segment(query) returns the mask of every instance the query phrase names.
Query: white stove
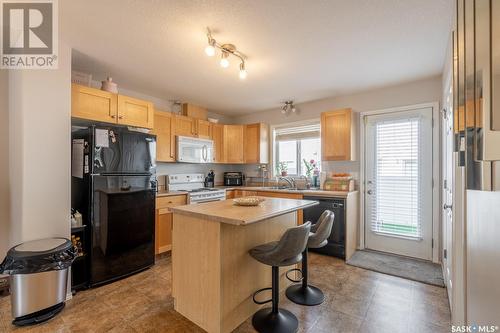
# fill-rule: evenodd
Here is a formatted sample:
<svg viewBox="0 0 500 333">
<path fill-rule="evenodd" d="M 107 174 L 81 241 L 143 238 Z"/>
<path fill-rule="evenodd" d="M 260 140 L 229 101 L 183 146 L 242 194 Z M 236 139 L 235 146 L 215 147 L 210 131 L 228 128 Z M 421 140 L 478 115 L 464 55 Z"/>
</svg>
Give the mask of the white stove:
<svg viewBox="0 0 500 333">
<path fill-rule="evenodd" d="M 187 200 L 188 204 L 200 203 L 205 202 L 225 200 L 226 198 L 226 193 L 225 189 L 208 188 L 204 187 L 205 176 L 202 174 L 171 174 L 166 177 L 167 187 L 167 191 L 184 191 L 188 192 Z"/>
</svg>

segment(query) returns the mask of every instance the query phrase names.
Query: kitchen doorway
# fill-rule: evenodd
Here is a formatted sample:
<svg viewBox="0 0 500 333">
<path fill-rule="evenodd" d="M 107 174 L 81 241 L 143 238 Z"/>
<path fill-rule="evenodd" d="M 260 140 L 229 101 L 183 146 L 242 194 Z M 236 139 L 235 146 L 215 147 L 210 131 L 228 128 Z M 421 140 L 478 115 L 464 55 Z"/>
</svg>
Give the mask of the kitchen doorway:
<svg viewBox="0 0 500 333">
<path fill-rule="evenodd" d="M 363 116 L 364 133 L 364 246 L 368 249 L 427 260 L 433 260 L 433 168 L 433 107 L 422 107 L 408 108 L 402 111 L 383 112 Z"/>
</svg>

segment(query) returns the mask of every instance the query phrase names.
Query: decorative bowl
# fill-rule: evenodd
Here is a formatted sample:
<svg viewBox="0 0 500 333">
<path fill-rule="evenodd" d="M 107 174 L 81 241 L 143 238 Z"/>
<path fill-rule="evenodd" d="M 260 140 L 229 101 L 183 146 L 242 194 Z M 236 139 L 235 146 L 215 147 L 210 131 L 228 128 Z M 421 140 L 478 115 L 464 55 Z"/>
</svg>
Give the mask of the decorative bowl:
<svg viewBox="0 0 500 333">
<path fill-rule="evenodd" d="M 233 204 L 239 206 L 257 206 L 262 202 L 266 200 L 263 198 L 252 196 L 247 196 L 249 197 L 244 197 L 233 199 Z"/>
</svg>

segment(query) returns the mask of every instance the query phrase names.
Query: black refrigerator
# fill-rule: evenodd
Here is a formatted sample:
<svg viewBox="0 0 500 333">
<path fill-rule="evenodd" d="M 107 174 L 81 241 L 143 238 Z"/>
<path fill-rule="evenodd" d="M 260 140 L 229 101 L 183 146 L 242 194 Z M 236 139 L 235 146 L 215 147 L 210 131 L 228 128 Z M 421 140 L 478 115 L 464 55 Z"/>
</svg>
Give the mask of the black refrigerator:
<svg viewBox="0 0 500 333">
<path fill-rule="evenodd" d="M 87 126 L 72 126 L 72 207 L 80 211 L 87 228 L 89 243 L 86 247 L 88 252 L 89 279 L 88 285 L 92 287 L 107 283 L 132 274 L 154 265 L 156 166 L 156 139 L 154 135 L 129 130 L 125 127 L 98 125 Z"/>
</svg>

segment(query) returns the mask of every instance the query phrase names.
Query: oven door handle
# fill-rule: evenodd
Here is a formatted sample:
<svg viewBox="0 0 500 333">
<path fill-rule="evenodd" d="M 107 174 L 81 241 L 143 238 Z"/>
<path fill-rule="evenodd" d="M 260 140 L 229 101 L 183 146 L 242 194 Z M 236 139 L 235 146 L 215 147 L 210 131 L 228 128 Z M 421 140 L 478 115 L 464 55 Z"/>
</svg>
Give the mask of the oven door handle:
<svg viewBox="0 0 500 333">
<path fill-rule="evenodd" d="M 225 199 L 222 197 L 219 198 L 214 198 L 202 200 L 196 200 L 193 202 L 190 203 L 204 203 L 206 202 L 221 201 Z"/>
</svg>

